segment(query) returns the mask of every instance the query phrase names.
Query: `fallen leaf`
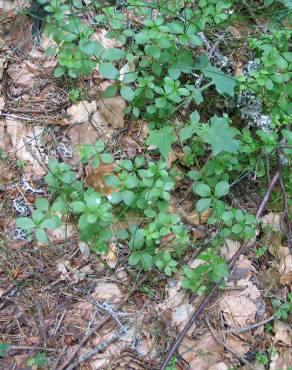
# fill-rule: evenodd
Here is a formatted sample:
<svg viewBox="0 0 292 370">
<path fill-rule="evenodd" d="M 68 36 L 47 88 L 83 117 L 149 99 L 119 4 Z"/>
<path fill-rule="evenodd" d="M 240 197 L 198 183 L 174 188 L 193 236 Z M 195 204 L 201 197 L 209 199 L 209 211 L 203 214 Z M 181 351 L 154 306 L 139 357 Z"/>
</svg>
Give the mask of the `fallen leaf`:
<svg viewBox="0 0 292 370">
<path fill-rule="evenodd" d="M 187 213 L 182 210 L 180 212 L 184 213 L 182 214 L 190 224 L 194 226 L 198 226 L 204 224 L 206 224 L 212 212 L 211 209 L 207 209 L 207 210 L 200 214 L 199 215 L 196 211 L 190 212 L 192 213 Z"/>
<path fill-rule="evenodd" d="M 72 224 L 62 224 L 61 226 L 56 229 L 52 230 L 47 230 L 47 233 L 51 242 L 56 243 L 62 242 L 69 239 L 71 240 L 77 235 L 76 226 Z"/>
<path fill-rule="evenodd" d="M 38 74 L 38 70 L 37 66 L 33 63 L 29 61 L 23 61 L 22 63 L 18 64 L 14 63 L 9 65 L 7 72 L 10 77 L 15 85 L 27 90 L 31 89 L 34 86 L 35 80 Z"/>
<path fill-rule="evenodd" d="M 291 369 L 292 359 L 292 348 L 286 348 L 284 347 L 279 349 L 279 355 L 276 362 L 275 369 L 277 370 L 281 369 L 282 370 L 287 370 Z"/>
<path fill-rule="evenodd" d="M 4 69 L 5 69 L 7 65 L 7 61 L 6 58 L 1 57 L 0 60 L 0 82 L 3 76 Z"/>
<path fill-rule="evenodd" d="M 224 351 L 224 347 L 217 342 L 210 333 L 206 332 L 203 335 L 196 339 L 191 339 L 190 337 L 186 336 L 183 341 L 179 348 L 179 353 L 186 362 L 188 362 L 190 369 L 207 370 L 213 365 L 216 365 L 217 363 L 222 361 L 222 352 Z"/>
<path fill-rule="evenodd" d="M 292 256 L 290 252 L 288 247 L 280 247 L 279 250 L 278 254 L 280 259 L 279 270 L 280 275 L 281 275 L 280 279 L 280 283 L 283 285 L 290 285 L 292 282 Z"/>
<path fill-rule="evenodd" d="M 86 260 L 88 260 L 90 256 L 91 252 L 89 247 L 88 244 L 82 241 L 79 241 L 78 246 L 79 244 L 79 248 L 83 258 Z"/>
<path fill-rule="evenodd" d="M 3 110 L 5 106 L 5 101 L 4 96 L 0 96 L 0 117 L 1 115 Z"/>
<path fill-rule="evenodd" d="M 227 238 L 225 241 L 224 245 L 221 247 L 220 248 L 220 255 L 226 259 L 227 261 L 230 260 L 240 247 L 240 243 L 231 239 Z"/>
<path fill-rule="evenodd" d="M 231 367 L 224 362 L 219 362 L 221 363 L 215 364 L 213 365 L 208 368 L 208 370 L 229 370 L 230 368 Z"/>
<path fill-rule="evenodd" d="M 42 145 L 41 140 L 44 127 L 34 126 L 26 126 L 22 123 L 12 118 L 7 117 L 5 121 L 6 129 L 7 134 L 9 135 L 10 141 L 6 146 L 5 151 L 14 156 L 16 159 L 25 161 L 26 165 L 23 172 L 31 172 L 37 177 L 41 177 L 45 175 L 46 171 L 43 165 L 42 166 L 43 162 L 47 162 L 48 158 L 43 149 L 42 150 Z"/>
<path fill-rule="evenodd" d="M 95 101 L 90 102 L 86 101 L 79 101 L 78 103 L 74 104 L 67 109 L 68 119 L 71 125 L 72 124 L 77 124 L 88 123 L 89 119 L 89 116 L 94 113 L 97 109 L 97 106 Z"/>
<path fill-rule="evenodd" d="M 102 282 L 97 284 L 95 290 L 92 294 L 92 298 L 98 301 L 105 301 L 109 303 L 110 302 L 115 304 L 119 303 L 122 299 L 123 298 L 123 294 L 118 285 L 113 283 Z"/>
<path fill-rule="evenodd" d="M 122 46 L 122 45 L 117 39 L 111 38 L 107 38 L 106 35 L 108 34 L 108 30 L 104 29 L 98 29 L 94 35 L 93 34 L 93 39 L 94 39 L 100 42 L 105 49 L 112 48 L 117 48 Z"/>
<path fill-rule="evenodd" d="M 103 195 L 107 196 L 114 192 L 118 190 L 117 188 L 112 188 L 107 185 L 105 181 L 105 176 L 112 175 L 114 174 L 114 170 L 116 166 L 115 164 L 100 164 L 98 168 L 93 168 L 90 166 L 86 166 L 85 170 L 86 174 L 85 181 L 86 186 L 91 187 L 97 191 L 97 192 L 101 192 Z"/>
<path fill-rule="evenodd" d="M 115 268 L 118 262 L 117 253 L 116 243 L 111 242 L 110 244 L 109 242 L 109 250 L 106 256 L 106 260 L 105 258 L 107 265 L 111 268 Z"/>
<path fill-rule="evenodd" d="M 277 320 L 275 320 L 273 324 L 275 335 L 275 336 L 273 339 L 274 344 L 278 343 L 276 342 L 281 342 L 289 346 L 291 345 L 292 338 L 291 334 L 291 330 L 289 327 L 289 325 L 281 321 Z"/>
<path fill-rule="evenodd" d="M 242 340 L 238 337 L 236 337 L 233 335 L 227 335 L 226 342 L 235 352 L 242 356 L 244 356 L 251 348 L 251 347 L 250 343 L 246 340 Z"/>
<path fill-rule="evenodd" d="M 282 215 L 281 213 L 269 212 L 269 213 L 262 217 L 262 221 L 263 227 L 268 226 L 274 231 L 279 232 L 281 232 L 281 221 Z"/>
<path fill-rule="evenodd" d="M 115 97 L 103 99 L 98 99 L 97 104 L 98 108 L 106 120 L 112 127 L 117 128 L 123 128 L 124 126 L 124 110 L 126 106 L 126 104 L 124 100 L 121 96 L 115 96 Z"/>
</svg>

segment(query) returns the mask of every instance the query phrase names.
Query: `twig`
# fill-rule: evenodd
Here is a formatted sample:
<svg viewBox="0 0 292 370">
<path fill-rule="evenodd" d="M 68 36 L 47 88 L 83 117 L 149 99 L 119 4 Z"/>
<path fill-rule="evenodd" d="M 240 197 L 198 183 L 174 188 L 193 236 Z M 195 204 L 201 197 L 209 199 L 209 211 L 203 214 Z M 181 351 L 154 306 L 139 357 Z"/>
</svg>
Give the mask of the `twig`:
<svg viewBox="0 0 292 370">
<path fill-rule="evenodd" d="M 267 319 L 258 323 L 253 324 L 248 326 L 238 328 L 234 328 L 225 330 L 223 330 L 220 332 L 225 334 L 229 333 L 237 333 L 237 334 L 246 332 L 250 330 L 252 330 L 259 327 L 264 325 L 269 322 L 274 320 L 274 316 L 272 316 Z"/>
<path fill-rule="evenodd" d="M 194 323 L 204 311 L 211 300 L 218 293 L 219 283 L 214 284 L 209 293 L 204 299 L 198 308 L 193 314 L 177 338 L 172 345 L 165 358 L 159 370 L 165 370 L 168 364 L 174 355 L 184 338 L 187 333 Z M 269 185 L 265 195 L 261 202 L 256 215 L 256 221 L 260 218 L 266 206 L 272 191 L 280 177 L 280 170 L 278 169 Z M 234 255 L 229 262 L 229 268 L 231 269 L 234 267 L 235 263 L 243 252 L 250 246 L 251 242 L 250 241 L 243 244 Z"/>
<path fill-rule="evenodd" d="M 224 342 L 223 339 L 220 338 L 218 334 L 211 325 L 208 317 L 206 317 L 205 321 L 215 341 L 224 347 L 230 352 L 238 359 L 252 370 L 258 370 L 248 361 L 243 357 L 237 353 L 234 349 Z"/>
<path fill-rule="evenodd" d="M 55 348 L 44 347 L 38 346 L 21 346 L 14 345 L 16 346 L 11 346 L 8 348 L 8 352 L 10 351 L 27 350 L 41 350 L 51 352 L 55 352 L 59 350 Z"/>
<path fill-rule="evenodd" d="M 284 216 L 286 219 L 287 227 L 288 231 L 287 240 L 287 244 L 291 255 L 292 253 L 292 227 L 291 222 L 289 219 L 289 211 L 288 200 L 284 183 L 283 182 L 281 175 L 280 174 L 279 182 L 282 194 L 284 207 L 285 211 L 284 212 Z"/>
</svg>

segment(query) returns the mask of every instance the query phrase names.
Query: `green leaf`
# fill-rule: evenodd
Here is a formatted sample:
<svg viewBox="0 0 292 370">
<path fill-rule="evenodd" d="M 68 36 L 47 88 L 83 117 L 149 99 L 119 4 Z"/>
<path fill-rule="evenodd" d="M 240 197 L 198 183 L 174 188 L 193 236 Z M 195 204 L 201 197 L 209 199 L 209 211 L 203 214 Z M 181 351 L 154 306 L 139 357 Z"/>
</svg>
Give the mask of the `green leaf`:
<svg viewBox="0 0 292 370">
<path fill-rule="evenodd" d="M 144 244 L 145 238 L 142 229 L 139 229 L 135 228 L 132 234 L 131 241 L 130 239 L 129 246 L 130 248 L 135 250 L 140 249 L 141 249 Z"/>
<path fill-rule="evenodd" d="M 128 190 L 124 190 L 122 193 L 122 199 L 126 205 L 130 206 L 134 201 L 136 197 L 134 192 Z"/>
<path fill-rule="evenodd" d="M 39 241 L 37 242 L 44 244 L 48 244 L 49 241 L 46 233 L 42 228 L 37 228 L 35 231 L 35 235 L 37 240 Z"/>
<path fill-rule="evenodd" d="M 145 51 L 146 55 L 147 55 L 156 59 L 158 59 L 159 58 L 161 54 L 161 50 L 157 46 L 152 44 L 153 45 L 146 45 L 145 47 Z"/>
<path fill-rule="evenodd" d="M 86 207 L 85 203 L 81 201 L 75 201 L 71 203 L 70 204 L 70 205 L 74 213 L 81 213 L 85 211 Z"/>
<path fill-rule="evenodd" d="M 210 121 L 210 125 L 207 125 L 202 128 L 201 138 L 202 136 L 203 141 L 211 145 L 212 149 L 213 155 L 216 155 L 224 151 L 232 153 L 236 153 L 238 148 L 238 142 L 232 138 L 236 135 L 229 126 L 227 118 L 223 117 L 220 118 L 215 115 Z"/>
<path fill-rule="evenodd" d="M 16 219 L 16 223 L 17 227 L 18 227 L 25 230 L 30 230 L 34 228 L 35 226 L 35 224 L 32 219 L 31 219 L 27 217 L 20 217 Z"/>
<path fill-rule="evenodd" d="M 210 208 L 211 202 L 211 198 L 203 198 L 199 200 L 196 204 L 196 209 L 199 213 L 203 213 L 205 211 L 209 208 Z"/>
<path fill-rule="evenodd" d="M 41 224 L 40 225 L 41 228 L 46 228 L 50 230 L 53 230 L 59 227 L 61 223 L 61 221 L 58 216 L 53 216 L 53 217 L 43 220 Z"/>
<path fill-rule="evenodd" d="M 222 182 L 217 183 L 215 187 L 215 197 L 219 198 L 228 194 L 230 189 L 230 187 L 229 183 L 225 181 L 220 181 Z"/>
<path fill-rule="evenodd" d="M 210 187 L 206 184 L 202 183 L 199 183 L 195 185 L 194 190 L 197 194 L 203 197 L 207 197 L 210 196 L 211 192 L 211 191 Z"/>
<path fill-rule="evenodd" d="M 43 198 L 37 198 L 35 203 L 36 207 L 42 211 L 47 212 L 49 208 L 49 203 L 47 199 Z"/>
<path fill-rule="evenodd" d="M 134 92 L 131 87 L 127 86 L 123 86 L 122 88 L 121 86 L 120 92 L 122 97 L 127 101 L 132 101 L 134 98 Z"/>
<path fill-rule="evenodd" d="M 125 187 L 128 189 L 133 189 L 137 186 L 139 182 L 138 178 L 134 175 L 131 175 L 127 177 L 125 181 Z"/>
<path fill-rule="evenodd" d="M 112 86 L 108 86 L 105 90 L 105 91 L 102 92 L 102 97 L 107 98 L 114 97 L 116 94 L 118 90 L 118 86 L 116 85 L 110 85 Z"/>
<path fill-rule="evenodd" d="M 103 52 L 102 57 L 103 60 L 113 61 L 117 61 L 124 57 L 125 55 L 125 51 L 121 49 L 117 48 L 108 48 Z"/>
<path fill-rule="evenodd" d="M 99 66 L 99 71 L 102 76 L 103 77 L 107 79 L 115 79 L 118 75 L 118 71 L 112 64 L 108 63 L 100 63 Z"/>
<path fill-rule="evenodd" d="M 58 78 L 64 75 L 65 74 L 65 70 L 64 68 L 59 66 L 60 67 L 57 67 L 54 71 L 54 77 Z"/>
<path fill-rule="evenodd" d="M 147 146 L 148 145 L 152 145 L 158 148 L 161 154 L 164 158 L 167 158 L 169 153 L 171 150 L 172 144 L 176 141 L 176 137 L 173 133 L 173 127 L 169 126 L 164 126 L 162 129 L 158 130 L 149 130 L 149 135 L 146 141 Z"/>
<path fill-rule="evenodd" d="M 80 50 L 84 53 L 90 56 L 97 55 L 95 56 L 99 56 L 102 53 L 103 49 L 103 47 L 99 42 L 90 40 L 88 39 L 81 39 L 79 45 Z"/>
<path fill-rule="evenodd" d="M 6 343 L 1 342 L 0 345 L 0 358 L 4 357 L 9 348 L 9 345 Z"/>
<path fill-rule="evenodd" d="M 109 164 L 114 162 L 114 158 L 112 154 L 108 153 L 102 153 L 100 157 L 103 162 Z"/>
<path fill-rule="evenodd" d="M 118 177 L 114 175 L 107 175 L 109 176 L 105 176 L 104 179 L 106 183 L 109 187 L 116 188 L 118 188 L 120 184 L 120 181 Z"/>
</svg>

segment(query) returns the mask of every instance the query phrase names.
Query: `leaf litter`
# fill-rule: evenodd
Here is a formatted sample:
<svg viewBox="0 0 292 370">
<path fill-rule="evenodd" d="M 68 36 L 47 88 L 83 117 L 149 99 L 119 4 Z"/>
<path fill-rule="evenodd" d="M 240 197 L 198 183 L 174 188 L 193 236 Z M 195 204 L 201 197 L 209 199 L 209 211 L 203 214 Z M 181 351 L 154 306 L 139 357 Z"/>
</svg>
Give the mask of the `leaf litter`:
<svg viewBox="0 0 292 370">
<path fill-rule="evenodd" d="M 127 296 L 137 282 L 130 277 L 132 272 L 125 268 L 125 260 L 116 242 L 111 240 L 109 251 L 104 259 L 98 259 L 84 242 L 78 240 L 75 224 L 65 222 L 60 229 L 48 231 L 53 248 L 42 245 L 23 248 L 13 243 L 8 232 L 16 215 L 8 201 L 20 194 L 28 204 L 33 204 L 38 195 L 38 191 L 27 193 L 22 186 L 22 177 L 12 164 L 1 161 L 0 183 L 7 194 L 1 194 L 1 208 L 4 203 L 3 218 L 11 220 L 2 224 L 6 242 L 12 243 L 3 249 L 3 260 L 0 266 L 1 289 L 0 304 L 2 329 L 0 337 L 4 340 L 14 340 L 19 347 L 35 346 L 51 350 L 52 360 L 65 359 L 60 349 L 64 346 L 69 355 L 78 345 L 78 340 L 85 336 L 108 315 L 111 319 L 99 328 L 77 352 L 78 366 L 83 369 L 106 369 L 113 361 L 126 366 L 132 361 L 143 370 L 146 363 L 156 364 L 157 355 L 184 326 L 203 297 L 192 299 L 181 286 L 181 282 L 175 278 L 162 283 L 158 296 L 139 292 L 133 300 Z M 168 135 L 167 145 L 170 149 L 177 139 L 171 127 L 165 126 L 164 131 L 152 132 L 148 137 L 148 127 L 140 121 L 139 136 L 123 112 L 127 104 L 120 95 L 105 99 L 97 94 L 94 100 L 83 100 L 73 104 L 69 102 L 67 96 L 46 78 L 57 63 L 54 59 L 45 59 L 43 50 L 30 50 L 33 45 L 29 42 L 23 46 L 31 53 L 26 61 L 25 56 L 17 61 L 11 61 L 1 54 L 0 61 L 0 83 L 4 76 L 8 83 L 9 96 L 0 95 L 1 133 L 1 145 L 11 161 L 25 161 L 23 175 L 28 175 L 31 189 L 36 189 L 47 172 L 47 161 L 54 142 L 52 131 L 49 125 L 53 124 L 66 144 L 68 141 L 75 151 L 68 161 L 76 166 L 79 162 L 78 148 L 84 144 L 94 144 L 101 134 L 107 143 L 113 141 L 117 131 L 131 127 L 121 138 L 126 158 L 134 158 L 141 150 L 141 143 L 147 136 L 150 149 L 160 149 L 162 155 L 166 157 L 165 145 L 161 145 L 161 136 Z M 258 273 L 247 257 L 243 257 L 236 263 L 229 282 L 214 305 L 207 310 L 222 332 L 244 328 L 267 318 L 264 293 L 259 288 Z M 226 370 L 235 365 L 241 366 L 212 335 L 204 322 L 199 322 L 186 336 L 179 348 L 179 356 L 190 369 L 207 370 Z M 281 321 L 274 320 L 272 345 L 282 343 L 269 368 L 288 370 L 287 364 L 291 363 L 291 329 Z M 194 210 L 193 201 L 181 201 L 179 193 L 175 200 L 179 213 L 199 236 L 200 228 L 212 233 L 206 224 L 212 212 L 208 209 L 200 215 Z M 242 356 L 255 349 L 257 344 L 252 336 L 264 339 L 263 326 L 250 333 L 226 333 L 225 342 Z M 84 169 L 86 184 L 108 196 L 117 189 L 106 186 L 104 176 L 114 173 L 115 165 L 102 165 L 98 171 L 88 167 Z M 281 245 L 275 253 L 279 261 L 277 266 L 282 286 L 291 286 L 292 272 L 292 258 L 287 247 Z M 211 122 L 206 140 L 217 152 L 228 134 L 231 154 L 236 150 L 237 145 L 224 120 L 221 134 L 216 136 L 215 122 Z M 263 225 L 272 228 L 274 232 L 281 233 L 282 214 L 270 212 L 263 219 Z M 12 349 L 10 358 L 3 360 L 7 370 L 15 365 L 21 368 L 29 356 Z M 99 29 L 94 36 L 105 48 L 122 46 L 117 40 L 106 38 L 106 29 Z M 229 260 L 240 246 L 228 238 L 226 244 L 221 249 L 221 255 Z M 13 1 L 1 1 L 0 8 L 7 10 L 15 9 L 16 5 Z M 42 34 L 41 45 L 44 50 L 54 43 Z M 201 262 L 189 256 L 189 264 L 193 269 Z M 42 110 L 33 108 L 38 100 L 41 106 L 49 98 Z M 28 287 L 17 286 L 18 281 L 28 281 Z M 56 101 L 60 103 L 53 112 L 48 110 Z M 181 154 L 167 159 L 173 163 Z M 162 243 L 167 245 L 172 235 L 168 236 Z M 49 88 L 45 96 L 43 88 L 46 84 Z M 130 348 L 137 350 L 132 353 L 123 351 Z M 12 274 L 6 274 L 7 268 Z"/>
</svg>

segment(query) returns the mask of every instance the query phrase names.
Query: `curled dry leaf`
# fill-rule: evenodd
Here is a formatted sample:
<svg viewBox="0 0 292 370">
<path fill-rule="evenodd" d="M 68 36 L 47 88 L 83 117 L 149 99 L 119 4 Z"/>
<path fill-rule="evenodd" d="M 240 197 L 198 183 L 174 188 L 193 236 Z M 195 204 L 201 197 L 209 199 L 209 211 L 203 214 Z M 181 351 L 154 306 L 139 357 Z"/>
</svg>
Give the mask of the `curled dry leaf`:
<svg viewBox="0 0 292 370">
<path fill-rule="evenodd" d="M 190 369 L 207 370 L 212 366 L 217 364 L 223 360 L 222 355 L 224 348 L 222 345 L 218 344 L 210 333 L 206 332 L 198 338 L 194 340 L 187 336 L 184 339 L 182 343 L 179 348 L 179 353 L 186 362 L 188 362 Z"/>
<path fill-rule="evenodd" d="M 279 272 L 281 276 L 280 279 L 280 283 L 283 285 L 288 285 L 292 284 L 292 256 L 290 252 L 288 247 L 280 247 L 278 253 L 278 255 L 280 259 Z"/>
<path fill-rule="evenodd" d="M 5 106 L 5 101 L 4 96 L 0 96 L 0 117 L 1 115 L 3 110 Z"/>
<path fill-rule="evenodd" d="M 116 243 L 112 242 L 110 243 L 109 244 L 109 250 L 106 256 L 106 261 L 107 265 L 111 268 L 115 268 L 118 262 L 117 254 L 117 250 Z"/>
<path fill-rule="evenodd" d="M 78 103 L 74 104 L 67 109 L 68 119 L 70 124 L 77 124 L 88 123 L 89 119 L 89 116 L 94 113 L 97 109 L 97 106 L 95 101 L 90 102 L 83 100 L 85 101 L 79 101 Z"/>
<path fill-rule="evenodd" d="M 264 216 L 263 215 L 262 222 L 263 226 L 269 226 L 272 230 L 277 232 L 281 232 L 281 221 L 282 215 L 281 213 L 269 212 L 269 213 Z"/>
<path fill-rule="evenodd" d="M 52 230 L 47 230 L 47 233 L 51 242 L 56 243 L 62 242 L 69 239 L 71 240 L 77 235 L 76 226 L 72 224 L 62 224 L 61 226 L 56 229 Z"/>
<path fill-rule="evenodd" d="M 114 96 L 116 97 L 108 98 L 104 99 L 104 98 L 100 99 L 97 101 L 97 105 L 100 111 L 106 120 L 112 127 L 117 128 L 123 128 L 124 126 L 124 110 L 126 106 L 126 104 L 124 100 L 121 96 Z"/>
<path fill-rule="evenodd" d="M 86 166 L 85 170 L 86 172 L 85 183 L 88 187 L 92 187 L 93 188 L 98 192 L 100 192 L 106 196 L 107 196 L 116 191 L 118 191 L 118 188 L 112 188 L 107 185 L 105 181 L 105 177 L 109 175 L 113 175 L 114 174 L 115 164 L 100 164 L 100 166 L 99 167 L 95 169 L 90 166 Z"/>
<path fill-rule="evenodd" d="M 190 213 L 183 212 L 183 210 L 180 211 L 184 214 L 182 214 L 190 224 L 194 226 L 198 226 L 204 224 L 206 224 L 212 212 L 211 209 L 208 209 L 201 214 L 199 214 L 195 211 L 193 211 Z"/>
<path fill-rule="evenodd" d="M 41 177 L 45 175 L 46 171 L 43 162 L 47 162 L 47 156 L 43 153 L 41 153 L 41 139 L 44 128 L 43 127 L 33 126 L 26 127 L 24 124 L 12 118 L 7 117 L 5 121 L 5 128 L 9 139 L 6 143 L 5 151 L 11 155 L 14 155 L 16 159 L 25 161 L 27 165 L 25 167 L 24 171 L 32 172 L 36 177 Z"/>
<path fill-rule="evenodd" d="M 92 295 L 92 298 L 96 300 L 97 301 L 101 301 L 101 302 L 105 301 L 109 303 L 119 304 L 118 303 L 122 301 L 123 295 L 123 294 L 118 285 L 113 283 L 102 282 L 97 284 L 95 290 Z"/>
<path fill-rule="evenodd" d="M 91 253 L 88 244 L 82 241 L 79 241 L 78 246 L 79 244 L 79 249 L 81 253 L 83 258 L 86 260 L 88 260 L 90 256 Z"/>
<path fill-rule="evenodd" d="M 275 335 L 275 336 L 273 339 L 274 344 L 278 343 L 276 342 L 281 342 L 289 346 L 291 345 L 292 338 L 291 333 L 291 329 L 290 329 L 288 324 L 284 323 L 283 321 L 275 320 L 273 324 Z"/>
<path fill-rule="evenodd" d="M 227 238 L 225 241 L 225 244 L 221 247 L 220 248 L 220 255 L 226 259 L 226 260 L 230 260 L 240 247 L 240 243 L 231 239 Z"/>
<path fill-rule="evenodd" d="M 34 86 L 35 80 L 35 79 L 38 75 L 38 70 L 37 66 L 33 63 L 29 61 L 23 61 L 22 63 L 18 64 L 14 63 L 9 65 L 7 72 L 10 77 L 15 85 L 23 89 L 30 89 Z"/>
</svg>

